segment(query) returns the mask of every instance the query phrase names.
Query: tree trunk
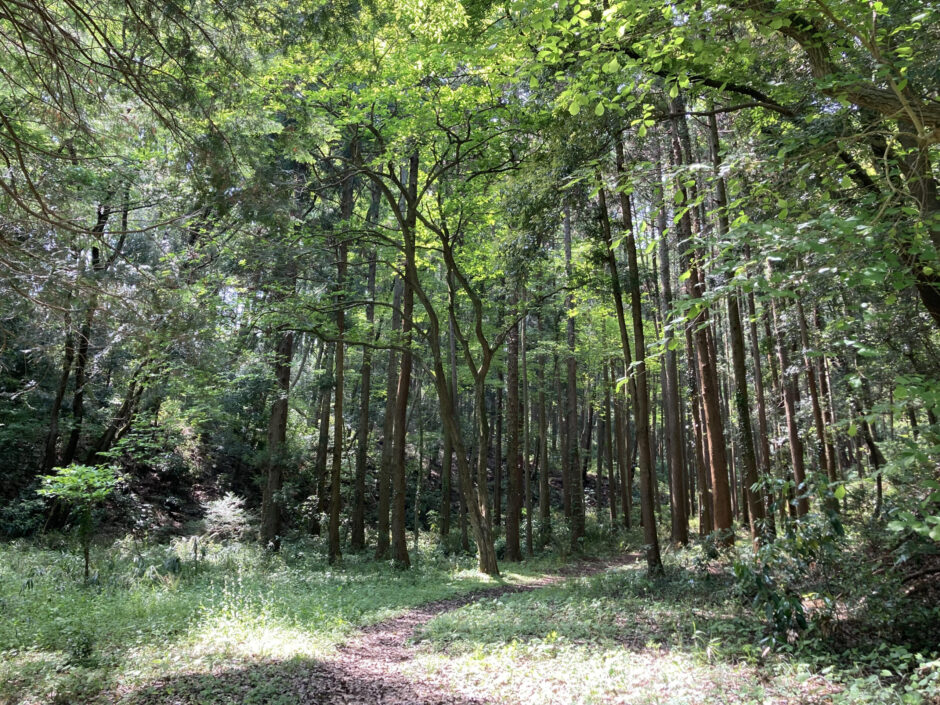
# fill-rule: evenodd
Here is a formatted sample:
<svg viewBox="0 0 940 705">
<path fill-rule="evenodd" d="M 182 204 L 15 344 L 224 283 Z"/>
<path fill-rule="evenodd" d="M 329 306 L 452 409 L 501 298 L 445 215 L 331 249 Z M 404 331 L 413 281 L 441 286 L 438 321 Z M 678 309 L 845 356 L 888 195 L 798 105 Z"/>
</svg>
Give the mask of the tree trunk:
<svg viewBox="0 0 940 705">
<path fill-rule="evenodd" d="M 634 422 L 636 426 L 637 450 L 639 460 L 641 515 L 643 524 L 648 572 L 652 574 L 661 574 L 663 570 L 656 527 L 655 510 L 655 484 L 649 424 L 650 414 L 645 335 L 643 325 L 642 304 L 636 244 L 632 216 L 632 211 L 627 190 L 624 153 L 622 142 L 618 134 L 616 141 L 616 162 L 622 223 L 628 260 L 629 279 L 636 360 L 632 377 L 635 383 L 636 393 L 634 399 Z M 621 303 L 618 307 L 618 320 L 623 318 Z M 627 348 L 625 345 L 625 363 L 629 369 Z M 625 328 L 621 333 L 622 338 L 626 339 Z M 606 203 L 604 209 L 606 215 Z"/>
<path fill-rule="evenodd" d="M 522 502 L 522 486 L 519 429 L 520 424 L 519 391 L 519 336 L 518 323 L 513 323 L 507 337 L 506 377 L 507 387 L 507 409 L 506 413 L 507 433 L 506 455 L 508 482 L 506 525 L 506 550 L 505 559 L 510 562 L 520 562 L 522 557 L 520 546 L 520 526 Z M 515 294 L 513 294 L 513 309 L 515 309 Z"/>
<path fill-rule="evenodd" d="M 755 490 L 759 480 L 751 426 L 751 414 L 747 386 L 746 353 L 737 291 L 734 287 L 730 292 L 727 299 L 729 341 L 731 349 L 734 389 L 734 397 L 739 427 L 739 443 L 743 465 L 743 479 L 751 536 L 755 551 L 759 548 L 761 537 L 763 532 L 764 508 L 759 490 Z M 718 210 L 718 227 L 720 236 L 725 237 L 729 231 L 727 191 L 724 179 L 721 175 L 721 159 L 716 115 L 710 115 L 709 120 L 709 143 L 715 176 L 715 199 Z"/>
<path fill-rule="evenodd" d="M 282 530 L 282 501 L 280 494 L 283 484 L 284 459 L 283 455 L 286 436 L 291 363 L 293 348 L 293 331 L 282 331 L 275 350 L 274 367 L 277 394 L 270 413 L 267 437 L 266 481 L 263 490 L 260 538 L 263 545 L 275 551 L 279 549 Z"/>
<path fill-rule="evenodd" d="M 803 516 L 809 511 L 809 504 L 806 495 L 806 483 L 803 446 L 796 420 L 797 381 L 790 369 L 786 341 L 781 327 L 776 304 L 772 298 L 771 313 L 776 331 L 776 345 L 780 369 L 783 375 L 781 384 L 793 473 L 798 497 L 796 508 L 797 516 Z"/>
<path fill-rule="evenodd" d="M 546 353 L 540 353 L 537 374 L 538 392 L 537 396 L 539 437 L 538 442 L 539 476 L 539 542 L 542 546 L 547 545 L 551 538 L 551 525 L 550 490 L 549 477 L 550 467 L 548 455 L 546 399 L 545 390 L 546 379 L 547 357 Z M 541 313 L 540 311 L 538 320 L 540 343 L 543 330 Z"/>
<path fill-rule="evenodd" d="M 370 425 L 370 412 L 372 349 L 366 345 L 363 349 L 363 357 L 361 369 L 361 395 L 356 462 L 354 496 L 354 504 L 351 521 L 351 547 L 353 551 L 361 551 L 365 549 L 365 485 Z M 368 266 L 366 293 L 367 298 L 366 311 L 367 328 L 375 336 L 374 311 L 374 302 L 376 294 L 376 253 L 374 249 L 367 254 Z M 381 194 L 377 187 L 372 186 L 370 207 L 367 216 L 367 226 L 372 226 L 378 219 Z"/>
<path fill-rule="evenodd" d="M 389 519 L 391 499 L 391 483 L 393 459 L 398 362 L 398 352 L 394 349 L 389 350 L 386 384 L 386 401 L 383 424 L 383 442 L 378 479 L 377 547 L 375 556 L 377 560 L 386 559 L 389 551 Z M 403 280 L 396 278 L 393 287 L 393 301 L 391 330 L 396 333 L 401 327 L 401 302 L 403 295 Z"/>
<path fill-rule="evenodd" d="M 413 359 L 411 344 L 413 324 L 414 288 L 416 284 L 416 249 L 415 236 L 418 171 L 418 156 L 416 152 L 410 157 L 408 172 L 408 194 L 407 213 L 402 231 L 404 246 L 406 273 L 402 305 L 402 350 L 396 398 L 392 475 L 393 500 L 392 505 L 392 552 L 395 563 L 401 567 L 411 567 L 407 548 L 406 525 L 406 460 L 407 414 Z"/>
<path fill-rule="evenodd" d="M 714 529 L 720 533 L 719 541 L 726 544 L 732 544 L 734 540 L 727 458 L 719 393 L 716 361 L 708 337 L 709 316 L 707 307 L 703 304 L 690 323 L 695 350 L 703 413 L 702 424 L 707 447 L 712 489 L 712 505 Z M 680 165 L 688 163 L 690 152 L 688 133 L 684 120 L 684 104 L 679 98 L 672 102 L 672 112 L 681 118 L 673 120 L 673 146 L 676 163 Z M 692 299 L 700 299 L 705 293 L 704 276 L 700 269 L 698 253 L 693 253 L 683 265 L 690 275 L 686 281 L 686 295 Z M 680 225 L 687 244 L 679 249 L 687 250 L 692 245 L 693 235 L 689 212 L 685 210 L 680 219 Z M 696 202 L 697 198 L 694 185 L 690 191 L 680 184 L 678 188 L 681 203 L 688 204 Z"/>
<path fill-rule="evenodd" d="M 679 404 L 679 383 L 677 353 L 673 346 L 667 345 L 663 361 L 663 412 L 665 431 L 667 437 L 665 446 L 669 470 L 671 492 L 670 499 L 672 542 L 678 545 L 685 545 L 689 542 L 687 504 L 684 479 L 685 465 L 685 453 Z M 656 146 L 657 156 L 655 170 L 655 180 L 658 200 L 657 221 L 659 232 L 659 273 L 661 292 L 661 313 L 664 329 L 664 338 L 670 335 L 666 331 L 673 303 L 666 209 L 659 152 L 659 143 L 657 139 Z"/>
<path fill-rule="evenodd" d="M 574 318 L 571 314 L 574 310 L 573 298 L 569 291 L 565 299 L 565 309 L 567 313 L 566 332 L 567 355 L 566 360 L 567 377 L 566 400 L 566 442 L 568 454 L 563 477 L 570 506 L 571 546 L 573 551 L 579 550 L 584 530 L 584 509 L 582 476 L 580 470 L 578 444 L 577 381 L 577 360 L 575 354 L 576 335 Z M 566 275 L 570 281 L 572 277 L 572 255 L 571 218 L 570 213 L 566 208 L 564 219 L 564 244 Z"/>
</svg>

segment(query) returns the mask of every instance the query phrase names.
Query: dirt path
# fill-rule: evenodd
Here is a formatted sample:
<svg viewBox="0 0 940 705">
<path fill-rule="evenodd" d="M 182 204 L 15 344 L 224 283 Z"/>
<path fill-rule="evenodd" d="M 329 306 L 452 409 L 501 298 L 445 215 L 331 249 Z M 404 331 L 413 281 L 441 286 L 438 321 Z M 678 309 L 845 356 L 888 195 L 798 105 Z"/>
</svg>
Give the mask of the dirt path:
<svg viewBox="0 0 940 705">
<path fill-rule="evenodd" d="M 218 668 L 206 673 L 186 673 L 153 682 L 144 688 L 112 691 L 103 702 L 130 705 L 233 705 L 247 702 L 270 705 L 334 705 L 345 704 L 382 705 L 484 705 L 487 701 L 455 694 L 447 680 L 431 675 L 416 678 L 407 668 L 417 650 L 408 643 L 416 628 L 428 622 L 438 615 L 486 598 L 533 591 L 558 583 L 568 578 L 596 574 L 616 566 L 634 563 L 641 557 L 631 553 L 611 561 L 584 561 L 525 585 L 502 585 L 476 591 L 459 597 L 428 603 L 410 610 L 397 617 L 370 626 L 358 632 L 337 648 L 335 654 L 325 659 L 294 659 Z"/>
<path fill-rule="evenodd" d="M 323 669 L 330 677 L 325 684 L 327 692 L 321 691 L 313 702 L 318 704 L 359 703 L 366 705 L 483 705 L 484 701 L 466 698 L 449 692 L 446 685 L 434 679 L 419 680 L 405 676 L 405 667 L 414 655 L 414 648 L 407 644 L 415 629 L 439 615 L 485 598 L 532 591 L 558 583 L 568 578 L 596 574 L 617 566 L 636 562 L 641 557 L 637 554 L 631 554 L 612 561 L 583 562 L 524 586 L 502 586 L 481 590 L 456 598 L 430 603 L 411 610 L 395 618 L 367 627 L 338 648 L 336 656 L 322 663 Z"/>
</svg>

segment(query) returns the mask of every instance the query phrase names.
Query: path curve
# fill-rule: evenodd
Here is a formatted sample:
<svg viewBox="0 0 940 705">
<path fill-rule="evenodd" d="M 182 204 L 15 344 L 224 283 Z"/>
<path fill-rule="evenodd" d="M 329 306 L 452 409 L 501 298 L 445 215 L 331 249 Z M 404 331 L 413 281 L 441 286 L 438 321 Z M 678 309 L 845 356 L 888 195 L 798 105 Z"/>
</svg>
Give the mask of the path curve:
<svg viewBox="0 0 940 705">
<path fill-rule="evenodd" d="M 323 692 L 315 702 L 319 705 L 333 705 L 351 703 L 369 705 L 484 705 L 486 701 L 465 697 L 451 692 L 446 684 L 435 678 L 415 679 L 404 667 L 415 656 L 415 648 L 408 643 L 415 630 L 442 613 L 454 610 L 482 599 L 534 591 L 560 582 L 569 578 L 596 574 L 617 566 L 635 563 L 641 558 L 640 554 L 629 554 L 610 561 L 584 561 L 567 567 L 556 573 L 544 576 L 535 582 L 520 586 L 503 585 L 479 590 L 457 597 L 428 603 L 412 609 L 399 616 L 366 627 L 337 648 L 336 655 L 324 661 L 322 666 L 333 678 L 329 692 Z"/>
</svg>

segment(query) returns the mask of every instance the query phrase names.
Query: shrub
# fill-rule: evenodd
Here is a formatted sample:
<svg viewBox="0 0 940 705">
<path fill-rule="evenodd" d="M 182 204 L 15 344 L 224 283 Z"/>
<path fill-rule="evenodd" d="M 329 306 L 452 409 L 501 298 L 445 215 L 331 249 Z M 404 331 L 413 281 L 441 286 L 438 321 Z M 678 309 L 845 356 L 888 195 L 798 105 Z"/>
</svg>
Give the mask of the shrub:
<svg viewBox="0 0 940 705">
<path fill-rule="evenodd" d="M 84 577 L 87 583 L 89 576 L 89 561 L 90 545 L 94 532 L 93 509 L 113 492 L 120 479 L 115 468 L 108 466 L 90 466 L 78 464 L 74 464 L 56 469 L 56 474 L 41 477 L 42 485 L 38 492 L 41 495 L 61 500 L 68 504 L 79 516 L 78 533 L 83 552 L 84 562 Z"/>
<path fill-rule="evenodd" d="M 221 498 L 203 503 L 204 518 L 207 535 L 211 538 L 221 540 L 231 540 L 240 541 L 250 532 L 252 521 L 251 514 L 245 509 L 245 500 L 232 493 L 228 493 Z"/>
</svg>

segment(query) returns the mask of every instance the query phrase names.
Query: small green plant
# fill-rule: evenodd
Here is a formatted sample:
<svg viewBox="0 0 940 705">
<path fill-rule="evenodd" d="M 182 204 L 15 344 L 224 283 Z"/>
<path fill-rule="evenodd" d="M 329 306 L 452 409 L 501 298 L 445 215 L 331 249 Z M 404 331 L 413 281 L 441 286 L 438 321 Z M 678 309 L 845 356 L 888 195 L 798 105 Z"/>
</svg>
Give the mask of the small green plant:
<svg viewBox="0 0 940 705">
<path fill-rule="evenodd" d="M 108 466 L 90 466 L 79 464 L 73 464 L 66 467 L 57 468 L 55 474 L 41 477 L 42 484 L 38 492 L 41 495 L 61 500 L 70 506 L 78 515 L 78 534 L 83 553 L 85 582 L 89 581 L 89 562 L 90 546 L 94 531 L 93 511 L 95 506 L 112 494 L 120 479 L 115 468 Z"/>
<path fill-rule="evenodd" d="M 251 517 L 245 507 L 245 500 L 232 493 L 227 493 L 223 497 L 202 503 L 205 516 L 206 533 L 211 539 L 241 541 L 251 530 Z"/>
</svg>

